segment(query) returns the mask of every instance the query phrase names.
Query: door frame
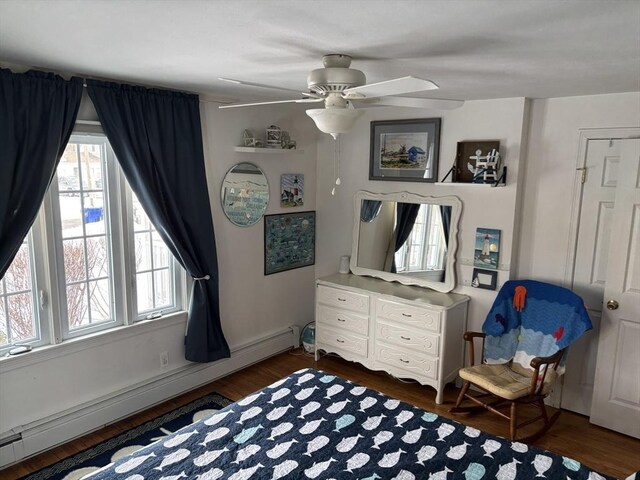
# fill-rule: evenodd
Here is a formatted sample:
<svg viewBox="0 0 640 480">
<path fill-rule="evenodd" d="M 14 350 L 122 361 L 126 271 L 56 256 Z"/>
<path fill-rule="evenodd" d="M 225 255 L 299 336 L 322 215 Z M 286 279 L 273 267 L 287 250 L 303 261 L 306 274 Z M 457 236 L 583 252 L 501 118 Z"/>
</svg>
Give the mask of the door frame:
<svg viewBox="0 0 640 480">
<path fill-rule="evenodd" d="M 582 170 L 586 165 L 588 141 L 593 140 L 618 140 L 640 138 L 640 127 L 620 127 L 618 128 L 587 128 L 578 130 L 579 135 L 578 152 L 572 190 L 571 209 L 566 260 L 562 283 L 565 288 L 572 289 L 574 281 L 575 266 L 583 192 Z M 556 408 L 560 408 L 563 392 L 564 382 L 562 377 L 558 388 L 549 395 L 547 403 Z"/>
</svg>

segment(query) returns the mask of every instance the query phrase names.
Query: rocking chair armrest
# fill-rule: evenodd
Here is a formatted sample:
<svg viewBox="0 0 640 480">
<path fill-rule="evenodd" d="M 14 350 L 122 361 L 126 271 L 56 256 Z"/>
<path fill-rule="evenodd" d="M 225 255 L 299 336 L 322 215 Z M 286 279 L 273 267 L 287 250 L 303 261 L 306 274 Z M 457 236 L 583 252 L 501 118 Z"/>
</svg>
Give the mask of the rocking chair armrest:
<svg viewBox="0 0 640 480">
<path fill-rule="evenodd" d="M 539 395 L 543 388 L 547 372 L 550 365 L 555 371 L 566 349 L 563 349 L 550 356 L 544 357 L 535 357 L 531 360 L 530 365 L 534 370 L 531 380 L 530 389 L 530 395 Z M 544 371 L 540 377 L 540 371 L 544 366 Z"/>
<path fill-rule="evenodd" d="M 469 341 L 473 341 L 474 338 L 485 338 L 487 334 L 480 332 L 470 331 L 466 331 L 463 335 L 464 340 Z"/>
<path fill-rule="evenodd" d="M 564 349 L 563 349 L 550 356 L 544 357 L 535 357 L 530 361 L 530 366 L 536 370 L 539 370 L 540 366 L 547 364 L 553 364 L 558 363 L 561 359 L 564 353 Z"/>
<path fill-rule="evenodd" d="M 463 334 L 463 339 L 468 342 L 469 346 L 469 360 L 470 366 L 474 366 L 475 362 L 475 355 L 474 342 L 475 338 L 482 338 L 482 347 L 481 354 L 483 359 L 484 355 L 484 340 L 487 334 L 480 332 L 468 331 Z"/>
</svg>

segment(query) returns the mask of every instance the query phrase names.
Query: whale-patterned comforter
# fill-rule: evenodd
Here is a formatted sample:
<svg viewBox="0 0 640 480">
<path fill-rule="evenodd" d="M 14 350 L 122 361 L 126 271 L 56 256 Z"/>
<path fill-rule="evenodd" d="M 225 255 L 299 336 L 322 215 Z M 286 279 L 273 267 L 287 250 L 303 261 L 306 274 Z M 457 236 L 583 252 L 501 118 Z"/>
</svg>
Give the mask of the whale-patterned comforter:
<svg viewBox="0 0 640 480">
<path fill-rule="evenodd" d="M 330 374 L 305 368 L 223 409 L 87 477 L 91 480 L 170 480 L 187 479 L 204 480 L 225 479 L 234 480 L 257 479 L 389 479 L 402 480 L 425 479 L 505 480 L 542 478 L 570 480 L 611 478 L 596 473 L 572 459 L 485 433 L 412 406 Z"/>
</svg>

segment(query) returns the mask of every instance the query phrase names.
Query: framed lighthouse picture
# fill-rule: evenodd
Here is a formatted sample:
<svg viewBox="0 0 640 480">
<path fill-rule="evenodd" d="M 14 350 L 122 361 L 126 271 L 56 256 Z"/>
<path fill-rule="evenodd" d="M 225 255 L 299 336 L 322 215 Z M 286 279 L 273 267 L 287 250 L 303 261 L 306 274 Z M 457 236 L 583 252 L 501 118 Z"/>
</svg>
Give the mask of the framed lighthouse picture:
<svg viewBox="0 0 640 480">
<path fill-rule="evenodd" d="M 496 229 L 482 228 L 477 228 L 475 240 L 474 261 L 474 266 L 482 268 L 497 270 L 499 265 L 500 241 L 500 235 L 501 231 Z"/>
<path fill-rule="evenodd" d="M 281 177 L 281 207 L 286 208 L 304 206 L 304 174 L 283 174 Z"/>
</svg>

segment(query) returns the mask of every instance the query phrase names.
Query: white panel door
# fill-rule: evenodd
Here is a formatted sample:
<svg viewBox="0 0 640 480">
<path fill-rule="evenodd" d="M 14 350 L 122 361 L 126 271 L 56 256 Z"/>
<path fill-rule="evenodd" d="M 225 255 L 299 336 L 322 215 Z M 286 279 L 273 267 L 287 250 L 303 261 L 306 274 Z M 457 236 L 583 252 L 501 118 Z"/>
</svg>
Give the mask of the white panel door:
<svg viewBox="0 0 640 480">
<path fill-rule="evenodd" d="M 591 410 L 591 422 L 640 439 L 640 139 L 622 140 L 619 159 L 615 203 L 613 211 L 604 297 L 606 307 L 603 311 L 599 337 L 595 379 Z"/>
<path fill-rule="evenodd" d="M 576 249 L 572 290 L 583 298 L 593 325 L 593 330 L 584 335 L 569 349 L 566 372 L 563 378 L 561 407 L 588 416 L 591 410 L 591 403 L 596 364 L 596 357 L 606 279 L 610 236 L 618 179 L 621 145 L 623 140 L 592 140 L 588 140 L 584 166 L 586 170 L 582 194 L 578 238 Z"/>
</svg>

